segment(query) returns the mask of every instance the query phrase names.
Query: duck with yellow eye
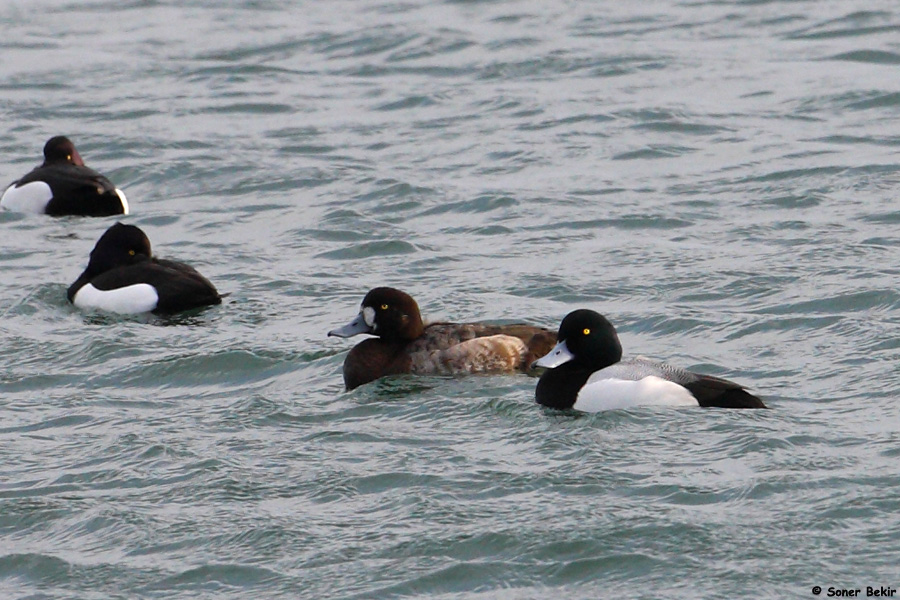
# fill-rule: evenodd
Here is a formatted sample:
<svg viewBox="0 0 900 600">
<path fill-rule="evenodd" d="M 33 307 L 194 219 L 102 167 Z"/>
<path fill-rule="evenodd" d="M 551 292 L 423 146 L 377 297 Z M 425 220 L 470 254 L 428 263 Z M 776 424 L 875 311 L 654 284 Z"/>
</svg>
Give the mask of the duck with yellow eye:
<svg viewBox="0 0 900 600">
<path fill-rule="evenodd" d="M 360 342 L 348 354 L 343 365 L 345 387 L 349 390 L 389 375 L 407 374 L 422 375 L 455 375 L 467 373 L 502 373 L 528 370 L 535 357 L 544 354 L 553 346 L 556 338 L 552 331 L 540 327 L 523 324 L 495 325 L 479 323 L 462 324 L 441 322 L 424 324 L 418 305 L 411 296 L 395 288 L 381 287 L 370 290 L 363 300 L 358 314 L 348 325 L 329 331 L 328 336 L 347 337 L 364 334 L 378 336 Z"/>
<path fill-rule="evenodd" d="M 83 216 L 105 216 L 129 213 L 129 206 L 124 193 L 102 174 L 86 166 L 71 140 L 64 136 L 55 136 L 46 142 L 43 150 L 44 162 L 7 187 L 0 198 L 0 207 L 13 211 L 60 216 L 68 215 Z"/>
<path fill-rule="evenodd" d="M 660 406 L 694 406 L 732 408 L 766 408 L 763 402 L 736 383 L 715 377 L 703 375 L 640 357 L 622 360 L 622 347 L 614 327 L 605 317 L 591 310 L 581 309 L 570 313 L 562 320 L 557 334 L 558 342 L 550 352 L 534 362 L 533 366 L 547 368 L 538 381 L 535 394 L 538 403 L 556 409 L 572 409 L 591 412 L 651 405 Z"/>
<path fill-rule="evenodd" d="M 150 241 L 142 230 L 135 226 L 116 223 L 100 237 L 90 255 L 88 266 L 78 279 L 68 288 L 67 297 L 76 307 L 86 310 L 101 310 L 124 314 L 149 313 L 173 313 L 221 303 L 221 297 L 215 287 L 192 267 L 180 262 L 156 258 L 152 255 Z"/>
</svg>

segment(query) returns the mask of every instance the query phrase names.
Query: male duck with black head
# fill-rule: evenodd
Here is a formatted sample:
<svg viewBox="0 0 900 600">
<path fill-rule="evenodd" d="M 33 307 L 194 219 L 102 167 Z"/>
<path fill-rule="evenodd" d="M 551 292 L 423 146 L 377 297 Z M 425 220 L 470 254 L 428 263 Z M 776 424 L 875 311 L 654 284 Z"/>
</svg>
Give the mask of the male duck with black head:
<svg viewBox="0 0 900 600">
<path fill-rule="evenodd" d="M 534 358 L 547 352 L 557 340 L 553 332 L 543 328 L 523 324 L 495 325 L 477 323 L 461 324 L 443 322 L 424 324 L 417 303 L 406 293 L 390 287 L 378 287 L 369 291 L 363 300 L 359 314 L 347 325 L 329 332 L 328 336 L 347 337 L 365 333 L 377 336 L 360 342 L 348 353 L 343 366 L 343 375 L 346 388 L 350 390 L 385 376 L 397 374 L 448 375 L 467 373 L 501 373 L 527 370 Z"/>
<path fill-rule="evenodd" d="M 44 145 L 44 162 L 8 187 L 0 198 L 0 206 L 9 210 L 57 216 L 71 215 L 78 216 L 108 216 L 129 213 L 129 206 L 124 193 L 113 185 L 108 178 L 86 166 L 72 142 L 66 136 L 55 136 Z"/>
<path fill-rule="evenodd" d="M 640 357 L 622 361 L 622 348 L 615 329 L 605 317 L 591 310 L 583 309 L 571 312 L 563 320 L 557 333 L 558 343 L 549 353 L 533 363 L 533 367 L 544 367 L 549 369 L 541 375 L 536 388 L 537 403 L 556 409 L 574 409 L 586 412 L 596 412 L 640 406 L 692 406 L 734 408 L 767 408 L 761 400 L 748 392 L 739 384 L 712 376 L 697 374 L 687 370 Z"/>
<path fill-rule="evenodd" d="M 68 290 L 67 297 L 78 308 L 88 310 L 101 310 L 123 314 L 135 314 L 147 312 L 169 314 L 221 303 L 222 297 L 211 283 L 191 266 L 177 261 L 162 259 L 153 256 L 149 239 L 141 229 L 135 226 L 116 223 L 100 237 L 90 255 L 88 266 Z"/>
</svg>

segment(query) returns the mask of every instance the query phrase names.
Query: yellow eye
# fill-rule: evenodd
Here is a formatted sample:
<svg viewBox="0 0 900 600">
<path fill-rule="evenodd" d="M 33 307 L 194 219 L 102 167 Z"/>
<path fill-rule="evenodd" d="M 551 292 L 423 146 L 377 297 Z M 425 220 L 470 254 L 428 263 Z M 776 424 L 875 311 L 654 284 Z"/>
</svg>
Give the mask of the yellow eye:
<svg viewBox="0 0 900 600">
<path fill-rule="evenodd" d="M 591 331 L 589 328 L 585 328 L 583 331 L 583 333 L 585 336 L 590 335 Z"/>
<path fill-rule="evenodd" d="M 130 256 L 134 256 L 136 254 L 135 250 L 132 249 L 128 251 L 128 253 Z"/>
<path fill-rule="evenodd" d="M 381 306 L 381 310 L 387 310 L 388 308 L 388 304 L 382 304 Z"/>
</svg>

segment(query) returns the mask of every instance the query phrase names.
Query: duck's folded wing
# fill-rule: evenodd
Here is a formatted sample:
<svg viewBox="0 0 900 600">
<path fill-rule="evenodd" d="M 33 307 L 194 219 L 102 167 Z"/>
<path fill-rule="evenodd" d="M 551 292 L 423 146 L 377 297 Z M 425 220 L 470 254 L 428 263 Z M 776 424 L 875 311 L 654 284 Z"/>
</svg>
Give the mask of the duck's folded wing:
<svg viewBox="0 0 900 600">
<path fill-rule="evenodd" d="M 477 339 L 497 337 L 512 337 L 517 338 L 527 346 L 527 353 L 522 357 L 523 364 L 527 367 L 536 359 L 548 353 L 556 343 L 556 333 L 541 327 L 524 324 L 513 324 L 499 325 L 479 323 L 470 323 L 460 324 L 439 322 L 427 325 L 424 335 L 412 344 L 411 351 L 442 349 L 448 349 L 458 344 Z"/>
<path fill-rule="evenodd" d="M 88 167 L 67 164 L 65 165 L 56 165 L 36 168 L 25 176 L 19 181 L 19 185 L 33 181 L 50 181 L 58 193 L 71 193 L 87 188 L 97 195 L 106 192 L 115 193 L 115 187 L 107 177 Z"/>
<path fill-rule="evenodd" d="M 19 183 L 45 181 L 52 191 L 52 200 L 45 206 L 48 215 L 68 215 L 101 216 L 117 214 L 128 214 L 129 210 L 127 200 L 122 192 L 116 188 L 108 178 L 90 168 L 76 165 L 55 165 L 35 170 L 22 179 Z"/>
<path fill-rule="evenodd" d="M 160 298 L 157 310 L 161 312 L 176 312 L 202 306 L 221 304 L 221 296 L 211 282 L 192 267 L 183 263 L 161 259 L 154 259 L 157 266 L 164 268 L 166 272 L 159 271 L 158 279 L 153 284 L 159 292 Z"/>
<path fill-rule="evenodd" d="M 525 343 L 517 337 L 502 335 L 479 337 L 461 342 L 447 348 L 411 353 L 411 372 L 421 374 L 446 374 L 511 372 L 521 368 L 525 361 L 527 350 Z"/>
<path fill-rule="evenodd" d="M 761 399 L 751 394 L 738 384 L 717 377 L 702 375 L 696 375 L 696 381 L 682 384 L 696 397 L 700 406 L 707 407 L 734 408 L 767 408 Z"/>
<path fill-rule="evenodd" d="M 110 290 L 139 283 L 148 284 L 154 288 L 159 296 L 156 308 L 157 312 L 177 312 L 197 307 L 221 303 L 221 297 L 213 285 L 193 268 L 183 263 L 165 260 L 154 260 L 136 265 L 114 269 L 100 275 L 91 280 L 92 285 L 99 290 Z"/>
<path fill-rule="evenodd" d="M 698 376 L 692 372 L 670 365 L 650 360 L 642 357 L 631 359 L 626 359 L 593 373 L 587 383 L 609 379 L 614 379 L 626 381 L 637 381 L 649 377 L 655 377 L 683 385 L 696 380 Z"/>
</svg>

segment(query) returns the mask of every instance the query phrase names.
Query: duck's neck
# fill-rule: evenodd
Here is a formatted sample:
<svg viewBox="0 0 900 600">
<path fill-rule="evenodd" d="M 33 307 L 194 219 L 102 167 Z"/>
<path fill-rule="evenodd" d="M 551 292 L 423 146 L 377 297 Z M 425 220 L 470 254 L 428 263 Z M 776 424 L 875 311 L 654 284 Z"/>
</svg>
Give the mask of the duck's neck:
<svg viewBox="0 0 900 600">
<path fill-rule="evenodd" d="M 348 354 L 344 363 L 343 372 L 346 390 L 350 390 L 388 375 L 408 372 L 408 365 L 409 357 L 403 352 L 408 342 L 398 341 L 388 341 L 381 338 L 369 338 L 354 346 Z"/>
<path fill-rule="evenodd" d="M 542 405 L 561 410 L 571 409 L 575 404 L 579 392 L 593 372 L 592 368 L 581 365 L 576 362 L 570 362 L 549 370 L 542 374 L 536 387 L 535 394 L 536 401 Z"/>
<path fill-rule="evenodd" d="M 378 339 L 387 344 L 404 346 L 422 336 L 425 331 L 425 327 L 421 319 L 418 315 L 414 316 L 404 315 L 404 321 L 399 327 L 393 328 L 388 328 L 385 333 L 379 335 Z"/>
</svg>

